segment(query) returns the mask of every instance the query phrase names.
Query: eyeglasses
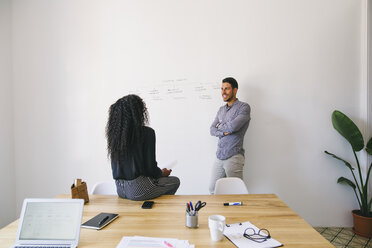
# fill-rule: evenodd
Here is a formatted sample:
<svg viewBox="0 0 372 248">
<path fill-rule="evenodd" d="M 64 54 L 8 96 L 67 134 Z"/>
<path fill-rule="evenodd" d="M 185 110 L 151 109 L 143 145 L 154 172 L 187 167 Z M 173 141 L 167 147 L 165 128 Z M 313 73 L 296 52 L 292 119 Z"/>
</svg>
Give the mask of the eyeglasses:
<svg viewBox="0 0 372 248">
<path fill-rule="evenodd" d="M 266 229 L 259 229 L 257 233 L 253 228 L 247 228 L 244 232 L 243 236 L 246 238 L 259 243 L 265 242 L 266 240 L 271 238 L 269 231 Z"/>
</svg>

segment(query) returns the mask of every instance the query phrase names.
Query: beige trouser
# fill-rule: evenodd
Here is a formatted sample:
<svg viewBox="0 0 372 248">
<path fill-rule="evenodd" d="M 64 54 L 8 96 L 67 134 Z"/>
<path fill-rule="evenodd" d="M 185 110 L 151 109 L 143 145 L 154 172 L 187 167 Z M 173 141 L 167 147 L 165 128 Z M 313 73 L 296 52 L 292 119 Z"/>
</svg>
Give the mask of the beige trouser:
<svg viewBox="0 0 372 248">
<path fill-rule="evenodd" d="M 214 194 L 215 185 L 216 181 L 220 178 L 229 177 L 237 177 L 242 179 L 243 181 L 243 170 L 245 159 L 243 155 L 239 154 L 237 154 L 225 160 L 216 159 L 213 166 L 212 170 L 212 174 L 210 182 L 209 189 L 210 194 Z"/>
</svg>

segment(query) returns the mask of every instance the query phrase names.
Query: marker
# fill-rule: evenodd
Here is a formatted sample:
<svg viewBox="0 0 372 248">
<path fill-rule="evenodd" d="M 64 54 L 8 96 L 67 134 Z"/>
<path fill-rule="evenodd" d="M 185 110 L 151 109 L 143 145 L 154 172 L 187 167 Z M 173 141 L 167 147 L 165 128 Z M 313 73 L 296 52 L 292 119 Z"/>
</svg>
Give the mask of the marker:
<svg viewBox="0 0 372 248">
<path fill-rule="evenodd" d="M 231 202 L 227 203 L 224 203 L 224 206 L 240 205 L 242 205 L 242 202 Z"/>
<path fill-rule="evenodd" d="M 166 241 L 164 241 L 164 244 L 168 247 L 173 248 L 174 246 Z"/>
<path fill-rule="evenodd" d="M 107 216 L 101 220 L 98 224 L 100 227 L 104 222 L 105 224 L 105 220 L 106 222 L 109 218 L 109 216 Z"/>
</svg>

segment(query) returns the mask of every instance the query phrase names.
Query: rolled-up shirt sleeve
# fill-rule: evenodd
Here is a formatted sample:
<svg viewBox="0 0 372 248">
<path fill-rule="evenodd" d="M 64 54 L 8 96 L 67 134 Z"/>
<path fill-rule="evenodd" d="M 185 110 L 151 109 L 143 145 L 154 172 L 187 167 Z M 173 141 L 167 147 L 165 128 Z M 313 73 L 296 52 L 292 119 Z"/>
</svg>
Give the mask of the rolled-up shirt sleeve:
<svg viewBox="0 0 372 248">
<path fill-rule="evenodd" d="M 219 125 L 217 130 L 216 133 L 219 132 L 223 134 L 224 133 L 228 133 L 230 134 L 239 131 L 244 125 L 245 124 L 250 121 L 250 106 L 247 104 L 243 104 L 245 105 L 242 105 L 238 112 L 237 116 L 235 118 L 228 121 Z"/>
</svg>

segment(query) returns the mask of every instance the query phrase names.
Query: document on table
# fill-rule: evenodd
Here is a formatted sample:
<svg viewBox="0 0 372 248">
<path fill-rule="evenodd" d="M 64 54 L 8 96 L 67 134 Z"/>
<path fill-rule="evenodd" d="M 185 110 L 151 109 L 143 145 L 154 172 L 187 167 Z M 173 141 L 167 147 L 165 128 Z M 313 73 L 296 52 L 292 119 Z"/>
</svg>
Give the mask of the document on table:
<svg viewBox="0 0 372 248">
<path fill-rule="evenodd" d="M 195 246 L 189 244 L 188 240 L 181 240 L 170 238 L 156 238 L 152 237 L 134 236 L 130 237 L 124 236 L 116 248 L 194 248 Z"/>
<path fill-rule="evenodd" d="M 224 230 L 224 234 L 232 243 L 238 247 L 264 248 L 268 248 L 279 247 L 283 246 L 281 243 L 276 240 L 272 238 L 270 238 L 265 241 L 260 243 L 249 239 L 243 236 L 244 233 L 247 228 L 253 228 L 257 234 L 259 230 L 260 229 L 255 226 L 249 222 L 245 222 L 243 223 L 238 223 L 227 225 L 226 226 Z"/>
</svg>

